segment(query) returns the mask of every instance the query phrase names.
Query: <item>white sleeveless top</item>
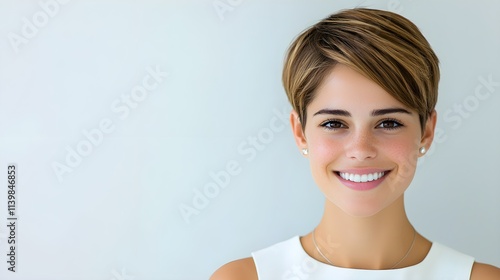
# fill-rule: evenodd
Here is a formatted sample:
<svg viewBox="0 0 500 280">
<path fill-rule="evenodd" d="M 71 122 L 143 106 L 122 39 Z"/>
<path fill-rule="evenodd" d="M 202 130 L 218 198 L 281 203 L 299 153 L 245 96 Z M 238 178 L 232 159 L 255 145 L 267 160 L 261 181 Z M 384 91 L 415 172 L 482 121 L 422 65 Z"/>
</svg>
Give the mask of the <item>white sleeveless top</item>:
<svg viewBox="0 0 500 280">
<path fill-rule="evenodd" d="M 442 280 L 469 280 L 472 268 L 474 262 L 474 258 L 456 251 L 438 243 L 434 242 L 430 250 L 424 260 L 418 264 L 404 268 L 384 270 L 374 270 L 343 268 L 322 263 L 309 256 L 304 250 L 300 242 L 299 235 L 287 240 L 276 244 L 267 248 L 252 253 L 259 280 L 321 280 L 325 279 L 360 280 L 366 279 L 375 280 L 409 279 Z"/>
</svg>

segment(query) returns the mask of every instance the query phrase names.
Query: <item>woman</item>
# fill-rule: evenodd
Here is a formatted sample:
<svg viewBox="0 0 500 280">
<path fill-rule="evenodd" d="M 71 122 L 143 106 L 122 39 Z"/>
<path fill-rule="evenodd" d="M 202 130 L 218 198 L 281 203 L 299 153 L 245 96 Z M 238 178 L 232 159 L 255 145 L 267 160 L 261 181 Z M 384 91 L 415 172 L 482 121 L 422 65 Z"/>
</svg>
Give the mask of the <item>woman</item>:
<svg viewBox="0 0 500 280">
<path fill-rule="evenodd" d="M 211 279 L 465 279 L 500 279 L 500 268 L 475 262 L 473 258 L 431 241 L 419 234 L 409 221 L 404 208 L 404 193 L 413 179 L 418 158 L 426 153 L 432 143 L 436 121 L 436 106 L 439 77 L 438 59 L 429 44 L 414 24 L 399 15 L 385 11 L 357 8 L 332 15 L 302 33 L 291 45 L 286 58 L 283 74 L 284 87 L 293 109 L 290 120 L 296 142 L 303 155 L 309 159 L 313 178 L 326 198 L 324 213 L 319 225 L 306 236 L 293 238 L 253 253 L 252 257 L 228 263 L 215 272 Z"/>
</svg>

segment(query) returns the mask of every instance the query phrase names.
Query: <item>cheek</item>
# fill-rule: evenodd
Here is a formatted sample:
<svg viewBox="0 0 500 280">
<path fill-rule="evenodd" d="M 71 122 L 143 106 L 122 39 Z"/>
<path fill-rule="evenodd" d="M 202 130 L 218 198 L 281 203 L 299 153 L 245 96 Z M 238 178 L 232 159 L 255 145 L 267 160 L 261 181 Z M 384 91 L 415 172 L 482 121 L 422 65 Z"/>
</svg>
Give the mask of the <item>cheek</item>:
<svg viewBox="0 0 500 280">
<path fill-rule="evenodd" d="M 326 137 L 320 137 L 312 139 L 309 142 L 310 148 L 310 159 L 317 165 L 322 165 L 326 164 L 331 163 L 333 159 L 337 158 L 340 154 L 342 149 L 342 144 L 338 141 L 333 140 Z"/>
<path fill-rule="evenodd" d="M 418 149 L 418 141 L 413 141 L 414 137 L 410 139 L 401 140 L 395 141 L 388 141 L 386 146 L 384 144 L 384 154 L 397 164 L 397 176 L 400 181 L 407 181 L 412 179 L 414 175 L 416 167 L 419 154 Z"/>
<path fill-rule="evenodd" d="M 417 154 L 418 150 L 417 146 L 410 142 L 410 143 L 406 142 L 406 143 L 401 141 L 389 142 L 388 140 L 387 144 L 384 149 L 386 154 L 391 156 L 391 158 L 393 158 L 398 162 L 408 162 L 412 161 Z"/>
<path fill-rule="evenodd" d="M 383 147 L 384 152 L 399 161 L 403 161 L 410 162 L 415 161 L 418 156 L 418 152 L 419 146 L 418 136 L 412 133 L 406 133 L 392 137 L 385 137 L 381 139 L 379 143 L 381 148 Z"/>
</svg>

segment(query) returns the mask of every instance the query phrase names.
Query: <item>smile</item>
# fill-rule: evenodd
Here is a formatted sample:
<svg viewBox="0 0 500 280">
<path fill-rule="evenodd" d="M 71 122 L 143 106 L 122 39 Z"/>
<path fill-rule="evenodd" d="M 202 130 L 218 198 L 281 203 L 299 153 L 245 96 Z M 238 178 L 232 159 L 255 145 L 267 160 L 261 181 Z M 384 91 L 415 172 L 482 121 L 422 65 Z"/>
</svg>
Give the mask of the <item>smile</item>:
<svg viewBox="0 0 500 280">
<path fill-rule="evenodd" d="M 373 181 L 378 179 L 385 175 L 385 172 L 377 172 L 366 174 L 356 174 L 344 172 L 338 172 L 338 173 L 344 180 L 348 180 L 356 183 L 363 182 L 361 183 Z"/>
<path fill-rule="evenodd" d="M 369 170 L 351 170 L 337 171 L 333 172 L 337 175 L 337 177 L 343 185 L 351 189 L 359 191 L 365 191 L 370 190 L 375 188 L 384 181 L 387 176 L 392 170 L 388 170 L 373 169 Z"/>
</svg>

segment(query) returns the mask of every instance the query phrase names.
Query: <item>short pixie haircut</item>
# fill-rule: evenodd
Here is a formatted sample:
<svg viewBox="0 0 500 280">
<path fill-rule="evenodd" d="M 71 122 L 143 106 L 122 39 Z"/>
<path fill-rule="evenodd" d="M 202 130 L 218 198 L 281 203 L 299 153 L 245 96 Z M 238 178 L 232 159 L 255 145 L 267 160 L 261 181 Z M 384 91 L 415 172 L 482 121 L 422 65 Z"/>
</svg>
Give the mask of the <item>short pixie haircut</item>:
<svg viewBox="0 0 500 280">
<path fill-rule="evenodd" d="M 416 26 L 406 18 L 392 12 L 363 8 L 357 8 L 341 11 L 322 20 L 301 33 L 292 43 L 287 52 L 284 65 L 282 80 L 289 101 L 298 115 L 303 131 L 306 124 L 306 109 L 315 96 L 315 92 L 336 64 L 343 64 L 360 73 L 376 83 L 402 104 L 418 112 L 422 131 L 428 118 L 433 111 L 437 101 L 438 85 L 440 76 L 438 59 L 428 42 Z"/>
</svg>

